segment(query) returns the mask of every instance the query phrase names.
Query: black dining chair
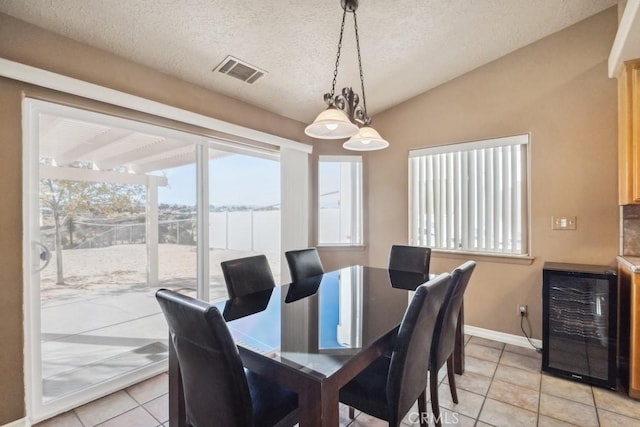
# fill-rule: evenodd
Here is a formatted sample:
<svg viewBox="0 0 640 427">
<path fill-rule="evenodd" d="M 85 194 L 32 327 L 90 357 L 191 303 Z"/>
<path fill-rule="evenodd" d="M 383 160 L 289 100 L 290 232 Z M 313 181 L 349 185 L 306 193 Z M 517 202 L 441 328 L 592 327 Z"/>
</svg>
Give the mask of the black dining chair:
<svg viewBox="0 0 640 427">
<path fill-rule="evenodd" d="M 406 272 L 421 273 L 428 277 L 431 252 L 431 249 L 427 247 L 399 245 L 392 245 L 390 252 L 388 269 L 393 270 Z"/>
<path fill-rule="evenodd" d="M 275 282 L 267 259 L 265 255 L 258 255 L 249 257 L 225 261 L 221 262 L 221 266 L 230 299 L 245 296 L 253 293 L 270 289 L 275 288 Z"/>
<path fill-rule="evenodd" d="M 309 277 L 321 275 L 325 272 L 324 271 L 318 252 L 316 248 L 308 248 L 308 249 L 285 251 L 285 256 L 287 261 L 292 281 L 296 282 Z"/>
<path fill-rule="evenodd" d="M 429 369 L 432 412 L 437 427 L 441 426 L 438 391 L 438 371 L 446 361 L 449 386 L 453 402 L 458 403 L 453 362 L 457 323 L 465 290 L 476 265 L 475 261 L 467 261 L 452 272 L 452 283 L 445 302 L 438 316 L 432 344 Z"/>
<path fill-rule="evenodd" d="M 222 316 L 217 308 L 199 300 L 165 289 L 161 289 L 155 293 L 169 327 L 170 337 L 176 353 L 181 372 L 185 401 L 186 423 L 193 427 L 228 426 L 291 426 L 298 422 L 298 398 L 296 394 L 256 374 L 244 369 L 236 346 Z"/>
<path fill-rule="evenodd" d="M 417 399 L 420 413 L 420 426 L 426 426 L 426 401 L 427 373 L 432 339 L 438 314 L 446 296 L 452 277 L 447 273 L 443 273 L 434 279 L 418 287 L 406 311 L 398 330 L 391 355 L 382 355 L 340 390 L 340 401 L 345 404 L 378 418 L 388 421 L 390 427 L 397 427 Z"/>
</svg>

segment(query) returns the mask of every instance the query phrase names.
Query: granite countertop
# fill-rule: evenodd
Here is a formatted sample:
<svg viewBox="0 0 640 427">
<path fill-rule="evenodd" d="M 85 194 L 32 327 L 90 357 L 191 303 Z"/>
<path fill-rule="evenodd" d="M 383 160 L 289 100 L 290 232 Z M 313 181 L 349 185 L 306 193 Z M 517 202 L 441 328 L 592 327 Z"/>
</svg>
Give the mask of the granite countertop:
<svg viewBox="0 0 640 427">
<path fill-rule="evenodd" d="M 619 263 L 625 266 L 635 273 L 639 273 L 640 271 L 640 257 L 636 256 L 617 256 L 616 259 Z"/>
</svg>

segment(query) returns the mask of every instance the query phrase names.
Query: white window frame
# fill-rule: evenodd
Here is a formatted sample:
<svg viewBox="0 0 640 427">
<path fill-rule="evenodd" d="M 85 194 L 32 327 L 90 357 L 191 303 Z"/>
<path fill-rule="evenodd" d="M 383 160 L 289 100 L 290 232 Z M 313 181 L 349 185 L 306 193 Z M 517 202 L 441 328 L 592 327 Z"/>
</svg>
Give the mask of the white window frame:
<svg viewBox="0 0 640 427">
<path fill-rule="evenodd" d="M 529 134 L 519 135 L 409 150 L 409 242 L 413 245 L 427 246 L 437 251 L 472 253 L 487 255 L 526 257 L 529 253 L 528 226 L 529 210 L 528 188 L 529 176 L 528 158 Z M 494 197 L 500 191 L 503 197 Z"/>
<path fill-rule="evenodd" d="M 319 246 L 363 246 L 363 157 L 358 155 L 320 155 L 318 161 L 318 220 L 317 229 Z M 346 194 L 347 203 L 341 203 L 339 217 L 348 217 L 350 222 L 347 227 L 350 231 L 350 241 L 322 241 L 322 224 L 321 217 L 322 195 L 320 191 L 321 175 L 321 167 L 322 163 L 337 163 L 344 164 L 341 173 L 349 173 L 351 177 L 347 180 L 340 180 L 340 185 L 341 201 L 343 201 L 342 195 Z M 344 228 L 340 222 L 338 225 L 338 232 Z M 345 210 L 349 212 L 346 215 Z"/>
</svg>

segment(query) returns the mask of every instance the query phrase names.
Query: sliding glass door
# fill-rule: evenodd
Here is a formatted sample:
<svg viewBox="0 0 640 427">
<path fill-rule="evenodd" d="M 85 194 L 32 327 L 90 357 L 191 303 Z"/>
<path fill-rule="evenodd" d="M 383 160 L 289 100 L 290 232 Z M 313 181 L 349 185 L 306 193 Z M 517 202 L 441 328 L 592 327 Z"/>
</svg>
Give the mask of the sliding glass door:
<svg viewBox="0 0 640 427">
<path fill-rule="evenodd" d="M 210 276 L 210 296 L 212 300 L 226 297 L 227 293 L 220 265 L 221 261 L 263 254 L 267 256 L 276 283 L 280 283 L 280 167 L 278 157 L 264 153 L 243 154 L 210 149 L 208 194 L 210 207 L 209 216 Z"/>
<path fill-rule="evenodd" d="M 166 370 L 168 329 L 153 294 L 161 287 L 174 289 L 206 300 L 226 298 L 226 289 L 217 272 L 222 259 L 269 252 L 270 259 L 279 260 L 279 158 L 277 152 L 255 152 L 175 130 L 38 101 L 25 100 L 24 192 L 24 234 L 26 318 L 27 397 L 32 422 L 71 408 Z M 223 222 L 217 217 L 222 212 L 227 215 Z M 278 274 L 279 262 L 271 265 Z M 263 182 L 252 186 L 252 179 Z M 262 183 L 271 183 L 269 191 Z"/>
</svg>

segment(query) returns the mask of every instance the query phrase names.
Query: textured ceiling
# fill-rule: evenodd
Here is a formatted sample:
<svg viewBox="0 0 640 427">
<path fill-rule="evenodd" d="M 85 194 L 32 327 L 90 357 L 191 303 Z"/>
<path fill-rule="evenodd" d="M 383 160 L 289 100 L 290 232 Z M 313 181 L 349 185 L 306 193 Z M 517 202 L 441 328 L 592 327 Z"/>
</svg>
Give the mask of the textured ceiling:
<svg viewBox="0 0 640 427">
<path fill-rule="evenodd" d="M 57 33 L 116 54 L 185 80 L 303 122 L 310 122 L 324 106 L 322 95 L 330 90 L 342 11 L 339 0 L 90 0 L 0 0 L 0 11 Z M 599 12 L 617 3 L 613 0 L 361 0 L 357 13 L 368 109 L 372 115 Z M 360 93 L 352 18 L 347 16 L 337 87 L 354 86 Z M 211 70 L 217 66 L 229 54 L 269 72 L 252 85 Z"/>
</svg>

